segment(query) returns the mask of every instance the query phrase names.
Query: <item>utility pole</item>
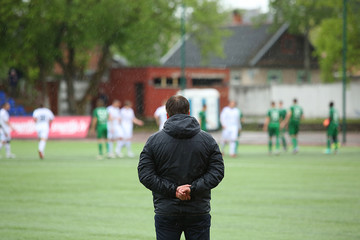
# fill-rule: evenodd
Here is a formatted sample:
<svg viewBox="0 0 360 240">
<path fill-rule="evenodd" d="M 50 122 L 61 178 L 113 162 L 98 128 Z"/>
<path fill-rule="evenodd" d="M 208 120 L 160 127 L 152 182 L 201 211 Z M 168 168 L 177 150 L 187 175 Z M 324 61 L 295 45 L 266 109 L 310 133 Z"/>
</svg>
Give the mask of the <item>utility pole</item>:
<svg viewBox="0 0 360 240">
<path fill-rule="evenodd" d="M 186 31 L 185 26 L 186 8 L 185 4 L 183 2 L 182 7 L 181 26 L 181 75 L 180 80 L 181 90 L 184 90 L 186 87 L 186 77 L 185 72 L 186 60 L 185 41 L 185 37 Z"/>
<path fill-rule="evenodd" d="M 343 89 L 342 93 L 343 103 L 343 112 L 342 131 L 342 143 L 346 143 L 346 93 L 346 65 L 347 45 L 347 0 L 343 0 L 343 43 L 342 70 L 342 85 Z"/>
</svg>

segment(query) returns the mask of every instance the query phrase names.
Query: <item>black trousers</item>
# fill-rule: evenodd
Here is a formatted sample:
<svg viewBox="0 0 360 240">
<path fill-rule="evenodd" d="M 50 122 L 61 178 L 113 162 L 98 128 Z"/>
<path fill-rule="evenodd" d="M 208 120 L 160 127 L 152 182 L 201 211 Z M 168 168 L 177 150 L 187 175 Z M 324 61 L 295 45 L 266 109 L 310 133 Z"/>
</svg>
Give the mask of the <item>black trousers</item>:
<svg viewBox="0 0 360 240">
<path fill-rule="evenodd" d="M 183 231 L 186 239 L 187 240 L 210 240 L 210 232 L 211 218 L 210 214 L 203 215 L 189 216 L 172 216 L 160 215 L 156 214 L 155 216 L 156 240 L 179 240 Z"/>
</svg>

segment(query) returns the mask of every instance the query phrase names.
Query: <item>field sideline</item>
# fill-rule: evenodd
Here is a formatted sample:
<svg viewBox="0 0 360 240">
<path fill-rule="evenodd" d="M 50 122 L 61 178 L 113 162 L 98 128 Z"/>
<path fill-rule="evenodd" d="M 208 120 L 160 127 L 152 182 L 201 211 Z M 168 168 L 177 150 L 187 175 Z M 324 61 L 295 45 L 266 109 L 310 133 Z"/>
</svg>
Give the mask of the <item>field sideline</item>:
<svg viewBox="0 0 360 240">
<path fill-rule="evenodd" d="M 13 140 L 12 145 L 13 152 L 17 155 L 16 159 L 0 159 L 0 239 L 9 240 L 62 239 L 86 240 L 139 239 L 155 239 L 152 199 L 151 192 L 140 184 L 137 177 L 137 168 L 138 158 L 132 158 L 96 160 L 97 149 L 94 141 L 49 141 L 46 150 L 46 160 L 39 160 L 37 153 L 37 142 L 30 140 Z M 237 159 L 225 157 L 226 172 L 224 180 L 212 193 L 212 218 L 211 239 L 220 240 L 256 239 L 277 240 L 345 240 L 360 239 L 360 147 L 342 147 L 338 155 L 322 155 L 324 147 L 312 146 L 301 147 L 301 152 L 297 155 L 286 153 L 279 156 L 267 156 L 267 146 L 255 145 L 241 145 Z M 143 143 L 134 143 L 133 148 L 138 155 L 141 151 Z"/>
</svg>

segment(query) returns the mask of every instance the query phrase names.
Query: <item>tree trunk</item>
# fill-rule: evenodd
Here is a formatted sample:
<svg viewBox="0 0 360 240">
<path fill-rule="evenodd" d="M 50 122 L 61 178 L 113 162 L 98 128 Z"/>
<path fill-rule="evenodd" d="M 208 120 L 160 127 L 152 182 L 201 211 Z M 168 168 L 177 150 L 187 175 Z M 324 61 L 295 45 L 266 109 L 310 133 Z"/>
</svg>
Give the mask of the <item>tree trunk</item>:
<svg viewBox="0 0 360 240">
<path fill-rule="evenodd" d="M 67 88 L 67 98 L 68 108 L 69 114 L 75 114 L 76 112 L 76 107 L 75 90 L 74 86 L 75 70 L 74 62 L 75 56 L 75 49 L 69 46 L 68 51 L 68 61 L 65 65 L 64 72 L 64 76 Z"/>
<path fill-rule="evenodd" d="M 91 78 L 88 86 L 83 97 L 77 102 L 78 112 L 78 114 L 85 114 L 85 109 L 86 105 L 91 97 L 95 96 L 98 92 L 98 87 L 102 77 L 107 69 L 108 69 L 107 60 L 110 54 L 110 44 L 105 43 L 103 47 L 102 48 L 101 57 L 97 65 L 97 71 L 93 74 Z"/>
<path fill-rule="evenodd" d="M 309 83 L 311 79 L 309 78 L 311 77 L 310 74 L 311 69 L 310 65 L 311 61 L 310 50 L 309 33 L 309 29 L 310 28 L 306 27 L 304 37 L 304 82 Z"/>
<path fill-rule="evenodd" d="M 42 103 L 45 104 L 45 100 L 47 96 L 46 79 L 46 72 L 43 66 L 39 64 L 39 79 L 41 86 L 41 94 L 42 92 L 41 99 Z"/>
</svg>

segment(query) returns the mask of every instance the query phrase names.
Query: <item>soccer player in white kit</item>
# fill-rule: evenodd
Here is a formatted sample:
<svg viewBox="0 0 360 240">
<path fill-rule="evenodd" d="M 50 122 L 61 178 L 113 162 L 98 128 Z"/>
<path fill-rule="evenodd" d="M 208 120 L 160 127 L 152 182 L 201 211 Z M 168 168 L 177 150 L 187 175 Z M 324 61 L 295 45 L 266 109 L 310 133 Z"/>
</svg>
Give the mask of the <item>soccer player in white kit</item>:
<svg viewBox="0 0 360 240">
<path fill-rule="evenodd" d="M 107 138 L 108 136 L 109 152 L 108 157 L 110 158 L 114 158 L 115 156 L 113 152 L 113 145 L 115 141 L 117 143 L 115 153 L 117 156 L 122 157 L 122 155 L 120 151 L 119 152 L 123 133 L 121 125 L 121 119 L 120 108 L 121 102 L 118 100 L 114 100 L 111 105 L 107 107 L 108 117 L 108 124 L 107 122 L 108 129 Z"/>
<path fill-rule="evenodd" d="M 7 103 L 4 103 L 0 111 L 0 141 L 0 151 L 4 145 L 5 146 L 6 156 L 6 158 L 15 158 L 15 156 L 11 151 L 10 140 L 11 142 L 11 130 L 13 129 L 9 121 L 9 115 L 8 111 L 10 110 L 10 104 L 6 102 Z"/>
<path fill-rule="evenodd" d="M 236 155 L 236 143 L 240 132 L 242 128 L 241 124 L 242 118 L 242 114 L 240 110 L 241 109 L 236 108 L 236 102 L 234 101 L 230 101 L 228 106 L 224 107 L 220 115 L 220 120 L 222 127 L 222 136 L 221 143 L 223 154 L 226 143 L 229 143 L 229 152 L 230 156 L 235 157 Z"/>
<path fill-rule="evenodd" d="M 121 124 L 123 132 L 123 140 L 121 145 L 119 151 L 120 153 L 123 146 L 124 145 L 126 145 L 128 158 L 129 157 L 134 157 L 134 155 L 131 149 L 131 139 L 133 135 L 133 124 L 140 125 L 138 126 L 143 126 L 144 122 L 136 118 L 134 112 L 132 108 L 132 103 L 129 101 L 125 101 L 124 107 L 120 109 L 121 117 Z"/>
<path fill-rule="evenodd" d="M 48 139 L 49 132 L 51 123 L 54 119 L 54 115 L 50 109 L 46 108 L 41 104 L 39 108 L 35 109 L 33 113 L 33 118 L 35 122 L 35 126 L 38 136 L 40 140 L 38 146 L 38 151 L 40 159 L 44 159 L 44 153 L 47 139 Z"/>
<path fill-rule="evenodd" d="M 164 104 L 163 105 L 157 108 L 154 114 L 154 117 L 158 126 L 159 126 L 159 130 L 162 130 L 164 126 L 164 124 L 167 119 L 167 114 L 165 105 L 166 101 L 162 103 Z"/>
</svg>

